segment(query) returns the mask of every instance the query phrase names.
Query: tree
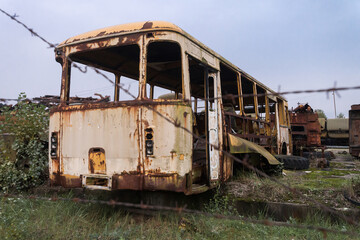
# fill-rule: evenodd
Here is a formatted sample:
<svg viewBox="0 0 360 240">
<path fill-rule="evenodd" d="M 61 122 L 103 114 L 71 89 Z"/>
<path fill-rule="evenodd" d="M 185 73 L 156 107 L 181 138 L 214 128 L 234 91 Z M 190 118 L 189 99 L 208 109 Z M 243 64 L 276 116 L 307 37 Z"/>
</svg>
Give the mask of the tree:
<svg viewBox="0 0 360 240">
<path fill-rule="evenodd" d="M 338 118 L 345 118 L 345 115 L 343 113 L 339 113 L 337 117 Z"/>
<path fill-rule="evenodd" d="M 324 112 L 324 111 L 320 109 L 316 109 L 315 111 L 318 115 L 319 118 L 323 118 L 327 119 L 327 117 Z"/>
</svg>

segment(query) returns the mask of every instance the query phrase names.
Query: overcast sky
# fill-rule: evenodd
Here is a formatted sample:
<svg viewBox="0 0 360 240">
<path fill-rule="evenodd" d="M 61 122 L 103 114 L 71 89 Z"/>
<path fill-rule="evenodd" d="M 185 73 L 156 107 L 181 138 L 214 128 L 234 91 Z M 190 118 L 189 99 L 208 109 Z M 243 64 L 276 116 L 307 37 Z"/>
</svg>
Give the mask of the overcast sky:
<svg viewBox="0 0 360 240">
<path fill-rule="evenodd" d="M 315 89 L 333 87 L 335 81 L 339 87 L 360 85 L 360 1 L 315 0 L 283 1 L 226 1 L 212 0 L 190 1 L 162 1 L 156 0 L 146 1 L 99 1 L 85 0 L 71 1 L 67 0 L 57 1 L 34 0 L 30 1 L 0 0 L 0 8 L 10 13 L 19 15 L 19 19 L 32 28 L 50 42 L 59 43 L 68 38 L 91 30 L 124 23 L 152 20 L 160 20 L 172 22 L 266 85 L 275 90 L 286 91 L 304 89 Z M 26 92 L 29 97 L 38 97 L 46 94 L 59 95 L 61 67 L 54 59 L 53 50 L 47 48 L 46 44 L 34 37 L 22 27 L 0 12 L 0 27 L 1 31 L 0 44 L 0 98 L 16 98 L 20 92 Z M 332 96 L 327 98 L 325 93 L 317 94 L 286 95 L 290 107 L 296 107 L 298 102 L 303 103 L 308 102 L 314 109 L 323 109 L 328 117 L 334 117 L 334 108 Z M 343 112 L 347 117 L 351 104 L 360 104 L 360 89 L 351 91 L 340 92 L 341 98 L 336 98 L 337 113 Z M 106 91 L 112 88 L 106 81 L 100 81 L 97 89 Z M 83 91 L 89 90 L 86 83 L 82 83 Z"/>
</svg>

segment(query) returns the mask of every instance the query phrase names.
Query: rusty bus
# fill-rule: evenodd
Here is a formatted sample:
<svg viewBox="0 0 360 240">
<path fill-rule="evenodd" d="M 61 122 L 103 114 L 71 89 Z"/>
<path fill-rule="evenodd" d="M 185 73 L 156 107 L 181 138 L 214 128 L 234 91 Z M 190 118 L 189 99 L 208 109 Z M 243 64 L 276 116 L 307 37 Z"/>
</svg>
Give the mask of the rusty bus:
<svg viewBox="0 0 360 240">
<path fill-rule="evenodd" d="M 49 139 L 50 143 L 49 160 L 50 178 L 51 184 L 66 187 L 81 187 L 93 189 L 115 190 L 119 189 L 138 190 L 161 190 L 182 192 L 188 195 L 203 192 L 230 178 L 233 173 L 234 161 L 222 152 L 226 150 L 240 157 L 246 156 L 254 165 L 265 167 L 277 166 L 279 162 L 268 152 L 278 153 L 285 148 L 286 152 L 290 152 L 289 120 L 287 116 L 287 101 L 283 98 L 242 70 L 232 64 L 175 25 L 167 22 L 155 21 L 120 25 L 93 31 L 70 38 L 56 47 L 55 52 L 56 61 L 62 65 L 60 104 L 51 109 Z M 71 77 L 71 69 L 74 62 L 93 67 L 114 75 L 114 98 L 106 102 L 76 104 L 70 101 Z M 134 79 L 137 85 L 136 100 L 121 100 L 120 95 L 121 82 L 123 78 Z M 170 90 L 168 95 L 155 97 L 157 89 Z M 242 97 L 247 94 L 251 97 Z"/>
</svg>

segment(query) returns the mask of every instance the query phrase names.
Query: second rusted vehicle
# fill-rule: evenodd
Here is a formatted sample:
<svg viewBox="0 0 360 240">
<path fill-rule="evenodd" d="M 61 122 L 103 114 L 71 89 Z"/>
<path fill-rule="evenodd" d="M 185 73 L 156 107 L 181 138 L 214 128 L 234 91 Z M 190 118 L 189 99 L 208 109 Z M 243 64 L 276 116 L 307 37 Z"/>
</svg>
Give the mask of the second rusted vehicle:
<svg viewBox="0 0 360 240">
<path fill-rule="evenodd" d="M 293 153 L 296 155 L 302 155 L 302 151 L 308 151 L 321 146 L 321 126 L 318 118 L 318 114 L 315 112 L 313 110 L 308 104 L 303 104 L 305 105 L 300 105 L 290 112 L 291 124 L 291 129 L 293 145 Z"/>
<path fill-rule="evenodd" d="M 278 153 L 283 149 L 290 153 L 289 122 L 286 118 L 286 100 L 242 70 L 235 66 L 175 25 L 167 22 L 154 21 L 120 25 L 93 31 L 70 38 L 55 48 L 56 59 L 62 66 L 60 105 L 51 109 L 50 120 L 50 152 L 49 156 L 50 178 L 52 184 L 67 187 L 80 187 L 109 190 L 123 189 L 138 190 L 163 190 L 193 194 L 203 192 L 229 179 L 233 175 L 234 161 L 224 151 L 249 160 L 257 167 L 279 166 L 279 162 L 268 152 Z M 107 74 L 113 74 L 115 83 L 113 97 L 107 102 L 71 102 L 70 92 L 76 82 L 76 74 L 70 74 L 74 63 L 96 68 L 98 82 L 108 81 L 102 77 Z M 131 92 L 122 80 L 130 79 L 137 90 Z M 84 88 L 91 79 L 86 79 L 77 86 Z M 120 97 L 120 88 L 123 92 Z"/>
<path fill-rule="evenodd" d="M 355 157 L 360 158 L 360 104 L 356 104 L 358 105 L 353 105 L 351 106 L 351 110 L 349 112 L 349 151 L 351 155 Z"/>
</svg>

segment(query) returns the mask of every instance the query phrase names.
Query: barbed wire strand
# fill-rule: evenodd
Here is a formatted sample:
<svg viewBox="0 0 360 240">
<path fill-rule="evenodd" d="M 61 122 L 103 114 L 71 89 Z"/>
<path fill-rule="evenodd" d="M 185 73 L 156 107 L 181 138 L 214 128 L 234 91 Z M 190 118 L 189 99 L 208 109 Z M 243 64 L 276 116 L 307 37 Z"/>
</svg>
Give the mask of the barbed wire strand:
<svg viewBox="0 0 360 240">
<path fill-rule="evenodd" d="M 314 203 L 322 209 L 334 214 L 338 216 L 347 222 L 351 224 L 358 225 L 354 220 L 349 218 L 345 216 L 317 201 L 303 194 L 298 190 L 287 185 L 270 176 L 256 168 L 250 165 L 246 162 L 234 156 L 230 153 L 226 151 L 220 149 L 219 147 L 207 142 L 207 144 L 217 150 L 219 150 L 232 159 L 237 162 L 242 164 L 251 170 L 262 176 L 267 178 L 283 187 L 300 196 Z M 176 120 L 174 121 L 165 116 L 154 108 L 150 106 L 144 106 L 153 111 L 158 115 L 163 118 L 168 122 L 192 135 L 196 139 L 200 138 L 197 136 L 188 129 L 180 125 L 180 123 Z M 28 27 L 23 23 L 16 19 L 16 14 L 12 16 L 3 10 L 1 8 L 0 11 L 5 14 L 13 20 L 20 24 L 33 34 L 35 36 L 39 38 L 53 48 L 57 46 L 49 42 L 42 37 L 38 34 L 32 29 Z M 104 77 L 108 81 L 115 86 L 116 83 L 98 70 L 97 68 L 91 67 L 96 73 Z M 294 93 L 294 94 L 301 93 L 306 93 L 315 92 L 315 90 L 299 90 L 295 91 L 283 92 L 287 94 Z M 136 96 L 132 94 L 129 90 L 124 88 L 123 84 L 117 84 L 119 88 L 130 96 L 136 99 Z M 329 89 L 321 89 L 317 92 L 324 92 L 335 91 L 335 88 L 331 88 Z M 79 69 L 81 72 L 86 73 L 87 69 L 84 71 L 81 67 L 74 63 L 73 64 L 74 67 Z M 349 90 L 350 88 L 338 88 L 341 90 Z M 357 86 L 350 89 L 359 89 L 360 86 Z"/>
<path fill-rule="evenodd" d="M 326 93 L 335 92 L 337 95 L 339 91 L 359 90 L 360 89 L 360 85 L 354 85 L 356 86 L 342 87 L 335 87 L 320 89 L 297 90 L 293 91 L 276 92 L 272 93 L 256 94 L 238 94 L 240 95 L 232 94 L 228 94 L 224 96 L 219 97 L 203 98 L 199 98 L 200 100 L 205 101 L 210 101 L 222 99 L 233 99 L 235 100 L 233 101 L 238 101 L 234 99 L 240 98 L 258 97 L 271 96 L 279 96 L 295 94 L 314 93 Z M 19 99 L 7 98 L 0 98 L 0 101 L 4 102 L 9 101 L 19 101 Z M 85 71 L 79 66 L 75 63 L 71 65 L 76 68 L 80 71 L 84 73 L 88 72 L 86 71 Z M 92 67 L 91 67 L 95 72 L 103 76 L 104 77 L 109 78 L 104 74 L 99 71 L 100 70 L 95 71 L 96 68 Z M 43 99 L 42 101 L 56 102 L 55 100 L 49 99 Z M 194 102 L 199 100 L 191 99 L 193 100 L 186 100 L 186 102 Z M 162 99 L 164 100 L 162 101 L 172 101 L 170 100 Z M 60 100 L 56 101 L 60 103 Z M 85 101 L 81 101 L 85 103 L 87 102 Z M 89 103 L 94 101 L 88 101 Z"/>
<path fill-rule="evenodd" d="M 256 97 L 269 96 L 279 96 L 291 94 L 314 93 L 324 92 L 326 93 L 335 92 L 337 95 L 339 90 L 340 91 L 355 90 L 360 89 L 360 85 L 348 87 L 336 87 L 336 81 L 333 88 L 318 89 L 314 90 L 314 89 L 303 90 L 287 91 L 281 92 L 279 87 L 277 92 L 258 94 L 238 94 L 240 95 L 228 94 L 232 98 L 236 98 L 243 97 L 241 98 L 253 97 L 258 96 Z M 16 22 L 21 25 L 33 35 L 31 36 L 36 36 L 44 42 L 51 48 L 55 48 L 57 45 L 50 42 L 36 32 L 31 28 L 21 21 L 17 19 L 18 15 L 16 13 L 12 15 L 0 8 L 0 11 Z M 87 73 L 87 66 L 83 69 L 79 66 L 74 63 L 73 62 L 73 66 L 83 73 Z M 206 101 L 210 101 L 222 98 L 225 96 L 220 97 L 216 97 L 203 99 L 202 100 Z M 11 99 L 1 98 L 0 101 L 16 101 L 19 99 Z M 187 100 L 191 102 L 197 100 Z M 104 76 L 104 74 L 100 74 Z"/>
<path fill-rule="evenodd" d="M 13 15 L 11 15 L 5 11 L 0 8 L 0 11 L 9 17 L 16 22 L 21 25 L 29 31 L 32 35 L 37 37 L 47 44 L 49 47 L 50 48 L 54 48 L 58 45 L 57 44 L 53 44 L 48 41 L 37 33 L 31 28 L 30 28 L 22 22 L 17 19 L 17 17 L 19 17 L 16 13 Z"/>
<path fill-rule="evenodd" d="M 58 201 L 69 201 L 67 202 L 98 204 L 113 206 L 117 206 L 121 207 L 139 209 L 145 211 L 160 211 L 173 212 L 179 214 L 185 213 L 186 214 L 193 214 L 220 219 L 224 219 L 242 221 L 257 224 L 259 224 L 270 227 L 272 226 L 287 227 L 300 229 L 313 230 L 319 231 L 323 233 L 323 237 L 326 238 L 328 233 L 341 234 L 352 236 L 358 236 L 359 234 L 355 232 L 335 230 L 319 226 L 296 224 L 298 223 L 292 223 L 269 220 L 270 219 L 259 220 L 237 215 L 226 215 L 206 212 L 198 210 L 194 210 L 183 207 L 173 207 L 158 205 L 151 205 L 142 203 L 138 203 L 122 202 L 111 200 L 107 201 L 105 200 L 101 200 L 78 198 L 49 197 L 40 196 L 36 195 L 28 195 L 28 196 L 13 194 L 0 194 L 0 198 L 10 199 L 12 198 L 25 199 L 47 201 L 55 202 Z"/>
</svg>

